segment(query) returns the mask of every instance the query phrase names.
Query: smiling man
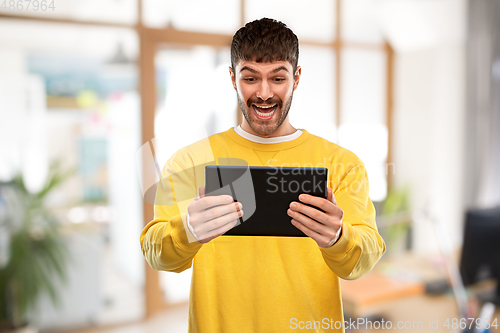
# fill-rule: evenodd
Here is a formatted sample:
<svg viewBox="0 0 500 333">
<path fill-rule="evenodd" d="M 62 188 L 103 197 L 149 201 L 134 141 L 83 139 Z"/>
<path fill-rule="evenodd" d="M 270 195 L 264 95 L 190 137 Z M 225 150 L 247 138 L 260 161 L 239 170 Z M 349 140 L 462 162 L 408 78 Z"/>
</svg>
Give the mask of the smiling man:
<svg viewBox="0 0 500 333">
<path fill-rule="evenodd" d="M 301 71 L 300 67 L 294 69 L 289 61 L 277 61 L 266 63 L 258 62 L 254 60 L 247 61 L 239 60 L 237 64 L 229 68 L 234 88 L 237 92 L 238 101 L 240 108 L 243 112 L 244 118 L 241 128 L 245 131 L 251 134 L 263 137 L 277 137 L 294 133 L 296 129 L 292 127 L 289 121 L 288 114 L 292 102 L 293 92 L 297 87 L 299 82 Z M 234 66 L 236 73 L 232 70 Z"/>
<path fill-rule="evenodd" d="M 193 266 L 189 311 L 189 332 L 286 332 L 309 328 L 316 332 L 333 331 L 343 332 L 343 317 L 339 279 L 356 279 L 370 271 L 385 251 L 385 243 L 377 231 L 374 207 L 368 195 L 368 178 L 363 162 L 352 152 L 290 124 L 288 115 L 294 93 L 300 81 L 301 69 L 298 65 L 299 46 L 297 37 L 284 23 L 265 18 L 249 23 L 236 32 L 232 40 L 230 76 L 244 117 L 241 125 L 208 137 L 210 152 L 206 148 L 206 140 L 181 149 L 166 163 L 162 173 L 164 184 L 172 184 L 164 195 L 159 185 L 155 205 L 155 218 L 144 228 L 140 239 L 143 253 L 151 268 L 179 273 Z M 287 237 L 221 236 L 236 225 L 246 208 L 229 196 L 205 196 L 203 165 L 213 160 L 220 161 L 231 158 L 243 160 L 250 166 L 309 166 L 329 168 L 327 199 L 304 194 L 300 195 L 300 202 L 292 202 L 287 212 L 291 223 L 309 237 Z"/>
</svg>

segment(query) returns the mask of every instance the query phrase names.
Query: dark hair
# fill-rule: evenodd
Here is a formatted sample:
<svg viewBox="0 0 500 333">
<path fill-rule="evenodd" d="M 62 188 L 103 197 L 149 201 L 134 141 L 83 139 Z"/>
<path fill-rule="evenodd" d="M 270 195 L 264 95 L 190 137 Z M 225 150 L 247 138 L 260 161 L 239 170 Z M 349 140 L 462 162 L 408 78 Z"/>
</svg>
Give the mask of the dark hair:
<svg viewBox="0 0 500 333">
<path fill-rule="evenodd" d="M 297 36 L 282 22 L 268 18 L 262 18 L 248 23 L 237 31 L 233 37 L 231 47 L 231 65 L 234 71 L 239 60 L 262 62 L 283 61 L 287 61 L 291 63 L 294 72 L 296 71 L 298 63 L 299 49 Z"/>
</svg>

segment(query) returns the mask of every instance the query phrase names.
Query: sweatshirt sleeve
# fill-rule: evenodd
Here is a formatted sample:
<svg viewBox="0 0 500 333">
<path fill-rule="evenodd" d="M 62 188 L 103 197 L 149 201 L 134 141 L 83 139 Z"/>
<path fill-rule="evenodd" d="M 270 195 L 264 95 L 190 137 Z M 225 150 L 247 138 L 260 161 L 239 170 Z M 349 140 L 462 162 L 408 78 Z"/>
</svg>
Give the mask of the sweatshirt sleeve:
<svg viewBox="0 0 500 333">
<path fill-rule="evenodd" d="M 347 280 L 351 280 L 359 278 L 370 271 L 385 252 L 386 248 L 384 241 L 378 232 L 375 220 L 375 209 L 373 204 L 368 195 L 369 191 L 367 172 L 363 163 L 359 162 L 345 173 L 338 181 L 336 190 L 334 186 L 334 193 L 337 204 L 344 212 L 343 219 L 343 229 L 339 240 L 331 248 L 320 248 L 321 252 L 326 263 L 333 272 L 339 277 Z"/>
<path fill-rule="evenodd" d="M 154 219 L 146 225 L 141 234 L 140 239 L 142 253 L 149 264 L 154 269 L 175 272 L 179 273 L 191 267 L 193 258 L 203 244 L 195 240 L 187 230 L 186 220 L 187 206 L 197 193 L 194 179 L 194 168 L 186 169 L 181 167 L 173 161 L 169 159 L 162 173 L 162 178 L 157 187 L 154 205 Z"/>
</svg>

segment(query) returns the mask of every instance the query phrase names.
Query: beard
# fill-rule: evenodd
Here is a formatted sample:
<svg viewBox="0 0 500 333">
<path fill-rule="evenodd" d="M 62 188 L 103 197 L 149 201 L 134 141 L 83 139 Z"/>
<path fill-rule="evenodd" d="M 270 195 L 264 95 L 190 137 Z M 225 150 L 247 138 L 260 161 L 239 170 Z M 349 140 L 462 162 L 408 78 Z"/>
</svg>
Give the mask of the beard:
<svg viewBox="0 0 500 333">
<path fill-rule="evenodd" d="M 276 131 L 283 123 L 288 115 L 293 97 L 293 90 L 291 96 L 284 102 L 279 98 L 272 98 L 265 101 L 260 98 L 251 98 L 247 100 L 246 105 L 242 99 L 237 91 L 237 100 L 244 117 L 252 130 L 258 135 L 263 137 L 267 137 Z M 271 120 L 260 120 L 256 118 L 252 105 L 253 104 L 277 104 L 275 114 Z"/>
</svg>

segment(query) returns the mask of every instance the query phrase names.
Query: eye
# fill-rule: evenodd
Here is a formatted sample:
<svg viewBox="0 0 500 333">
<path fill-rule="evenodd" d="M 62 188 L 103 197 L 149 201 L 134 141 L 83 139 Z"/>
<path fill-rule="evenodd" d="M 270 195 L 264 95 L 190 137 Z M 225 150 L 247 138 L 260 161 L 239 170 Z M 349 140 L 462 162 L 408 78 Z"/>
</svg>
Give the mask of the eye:
<svg viewBox="0 0 500 333">
<path fill-rule="evenodd" d="M 274 81 L 277 82 L 281 82 L 285 80 L 284 78 L 275 78 Z"/>
<path fill-rule="evenodd" d="M 248 77 L 244 78 L 245 81 L 250 82 L 254 82 L 255 80 L 255 79 L 251 77 Z"/>
</svg>

